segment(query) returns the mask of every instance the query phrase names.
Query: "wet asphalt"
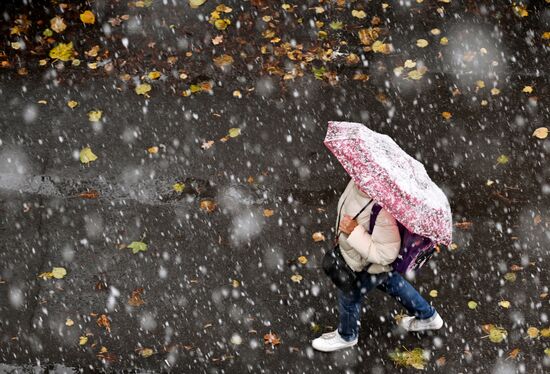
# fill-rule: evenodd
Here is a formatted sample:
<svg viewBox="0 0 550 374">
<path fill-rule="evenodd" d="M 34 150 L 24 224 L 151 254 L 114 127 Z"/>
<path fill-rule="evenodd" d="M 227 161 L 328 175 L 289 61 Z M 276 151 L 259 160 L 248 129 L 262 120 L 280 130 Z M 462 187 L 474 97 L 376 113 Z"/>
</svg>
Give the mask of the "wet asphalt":
<svg viewBox="0 0 550 374">
<path fill-rule="evenodd" d="M 107 73 L 68 66 L 63 69 L 37 67 L 37 58 L 25 54 L 28 74 L 20 77 L 14 69 L 0 70 L 0 283 L 0 369 L 5 372 L 31 372 L 38 368 L 62 371 L 279 373 L 288 372 L 409 373 L 416 369 L 397 367 L 387 355 L 395 349 L 424 348 L 429 356 L 426 373 L 544 373 L 550 371 L 549 337 L 528 338 L 528 327 L 550 328 L 549 314 L 550 216 L 550 142 L 531 136 L 536 128 L 550 125 L 549 49 L 539 35 L 550 28 L 550 5 L 529 1 L 530 16 L 517 19 L 506 1 L 475 3 L 393 5 L 383 14 L 378 3 L 366 11 L 383 16 L 395 51 L 389 55 L 367 53 L 369 82 L 352 81 L 354 67 L 333 66 L 342 79 L 334 86 L 305 70 L 304 76 L 290 81 L 265 73 L 249 54 L 252 70 L 237 62 L 226 71 L 196 61 L 187 66 L 193 80 L 212 76 L 214 90 L 184 97 L 179 93 L 187 86 L 169 76 L 153 83 L 149 99 L 135 94 L 132 86 Z M 336 327 L 338 314 L 334 288 L 320 269 L 321 258 L 332 242 L 336 203 L 349 178 L 322 143 L 329 119 L 362 122 L 388 135 L 425 165 L 428 173 L 448 196 L 454 214 L 453 249 L 436 255 L 412 282 L 435 307 L 446 322 L 441 331 L 409 334 L 397 328 L 393 317 L 404 310 L 392 299 L 376 290 L 365 299 L 358 346 L 331 355 L 312 351 L 310 340 Z M 127 4 L 98 2 L 93 9 L 99 14 L 141 13 L 140 32 L 128 28 L 135 49 L 119 52 L 133 69 L 143 74 L 153 57 L 140 53 L 156 34 L 163 49 L 177 41 L 167 37 L 180 31 L 200 47 L 215 29 L 174 5 L 153 4 L 153 11 L 126 9 Z M 407 59 L 423 61 L 429 69 L 420 81 L 404 80 L 392 72 Z M 414 43 L 436 26 L 449 38 L 449 46 L 420 49 Z M 500 343 L 491 343 L 482 327 L 488 323 L 504 327 L 509 335 Z M 84 166 L 74 157 L 83 146 L 90 146 L 99 159 Z M 62 265 L 69 273 L 61 280 L 41 280 L 37 275 Z M 160 30 L 157 20 L 173 23 L 178 16 L 185 21 L 185 30 Z M 141 240 L 148 244 L 148 251 L 134 254 L 124 245 Z M 102 121 L 92 125 L 85 114 L 92 109 L 103 110 Z M 128 305 L 132 292 L 141 288 L 144 305 Z M 273 331 L 280 339 L 279 345 L 264 344 L 264 335 Z M 216 209 L 209 214 L 199 207 L 202 200 L 215 201 Z M 219 140 L 233 127 L 241 128 L 241 134 L 224 142 Z M 96 323 L 102 313 L 110 319 L 110 332 Z M 287 31 L 306 41 L 311 35 L 289 27 Z M 444 5 L 447 12 L 461 17 L 440 17 L 436 7 Z M 323 231 L 326 242 L 313 242 L 312 233 Z M 79 194 L 97 190 L 98 198 L 84 199 Z M 183 193 L 171 189 L 175 182 L 186 184 Z M 80 103 L 74 110 L 65 105 L 70 98 Z M 146 152 L 151 145 L 160 147 L 157 155 Z M 298 284 L 290 279 L 295 273 L 304 277 Z M 152 356 L 142 357 L 142 348 L 152 349 Z M 200 148 L 208 140 L 216 141 L 210 149 Z M 515 281 L 505 280 L 505 273 L 516 273 Z M 508 310 L 497 304 L 502 300 L 511 301 Z M 441 117 L 444 110 L 453 114 L 449 121 Z M 477 309 L 468 309 L 468 301 L 477 301 Z M 527 84 L 535 89 L 532 93 L 521 92 Z M 273 210 L 273 216 L 264 217 L 264 208 Z M 298 263 L 298 256 L 307 256 L 307 264 Z M 79 345 L 80 336 L 88 336 L 87 344 Z M 517 347 L 520 351 L 516 358 L 508 356 Z M 252 31 L 243 28 L 234 39 Z M 475 88 L 481 78 L 487 87 Z M 501 93 L 491 95 L 493 84 Z M 243 98 L 232 95 L 237 88 Z M 437 289 L 437 298 L 427 295 Z"/>
</svg>

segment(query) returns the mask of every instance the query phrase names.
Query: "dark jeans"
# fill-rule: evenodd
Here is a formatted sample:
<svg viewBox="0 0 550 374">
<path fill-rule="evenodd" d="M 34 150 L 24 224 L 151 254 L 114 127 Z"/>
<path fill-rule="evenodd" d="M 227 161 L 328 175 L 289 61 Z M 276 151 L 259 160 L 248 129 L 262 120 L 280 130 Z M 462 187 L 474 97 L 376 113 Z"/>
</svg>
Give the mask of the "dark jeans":
<svg viewBox="0 0 550 374">
<path fill-rule="evenodd" d="M 414 287 L 397 272 L 386 272 L 379 274 L 370 274 L 365 271 L 360 272 L 361 286 L 350 292 L 344 292 L 338 288 L 338 295 L 340 318 L 338 331 L 344 340 L 349 341 L 353 340 L 358 337 L 358 325 L 360 318 L 361 305 L 363 296 L 376 287 L 385 292 L 393 297 L 403 305 L 409 314 L 421 319 L 427 319 L 435 315 L 435 310 L 419 293 Z"/>
</svg>

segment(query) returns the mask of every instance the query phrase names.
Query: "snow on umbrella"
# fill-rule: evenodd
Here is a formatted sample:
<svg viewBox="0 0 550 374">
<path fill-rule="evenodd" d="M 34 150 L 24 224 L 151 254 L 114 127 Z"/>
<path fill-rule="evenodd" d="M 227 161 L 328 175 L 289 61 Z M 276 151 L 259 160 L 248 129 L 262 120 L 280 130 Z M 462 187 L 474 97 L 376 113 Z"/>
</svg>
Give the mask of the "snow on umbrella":
<svg viewBox="0 0 550 374">
<path fill-rule="evenodd" d="M 400 148 L 389 136 L 372 131 L 362 124 L 349 122 L 337 122 L 329 121 L 328 130 L 324 142 L 327 147 L 337 158 L 360 189 L 375 200 L 389 212 L 402 224 L 414 233 L 427 237 L 438 243 L 449 245 L 452 239 L 452 216 L 449 203 L 444 193 L 429 177 L 423 165 Z"/>
</svg>

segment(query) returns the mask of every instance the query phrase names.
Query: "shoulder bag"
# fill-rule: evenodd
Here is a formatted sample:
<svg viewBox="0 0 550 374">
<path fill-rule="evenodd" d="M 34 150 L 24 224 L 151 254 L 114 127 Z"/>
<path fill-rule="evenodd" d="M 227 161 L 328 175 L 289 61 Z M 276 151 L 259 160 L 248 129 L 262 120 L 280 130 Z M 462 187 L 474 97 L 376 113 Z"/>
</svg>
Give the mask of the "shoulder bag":
<svg viewBox="0 0 550 374">
<path fill-rule="evenodd" d="M 338 212 L 337 227 L 337 233 L 335 243 L 333 248 L 325 253 L 322 262 L 322 266 L 325 273 L 339 289 L 348 292 L 360 286 L 360 280 L 357 272 L 351 269 L 342 256 L 341 250 L 337 241 L 341 232 L 340 232 L 339 227 L 341 212 L 345 202 L 345 198 Z M 368 206 L 374 199 L 372 199 L 353 217 L 354 221 Z"/>
</svg>

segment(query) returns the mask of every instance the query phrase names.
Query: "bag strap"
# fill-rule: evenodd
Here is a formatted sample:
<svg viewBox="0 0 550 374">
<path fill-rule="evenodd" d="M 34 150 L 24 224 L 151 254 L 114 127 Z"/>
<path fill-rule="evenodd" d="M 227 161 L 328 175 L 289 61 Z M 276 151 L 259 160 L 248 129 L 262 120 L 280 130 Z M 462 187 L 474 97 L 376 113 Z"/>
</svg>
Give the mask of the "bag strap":
<svg viewBox="0 0 550 374">
<path fill-rule="evenodd" d="M 371 211 L 371 213 L 369 225 L 369 233 L 371 236 L 375 225 L 375 224 L 377 217 L 382 208 L 379 204 L 375 203 L 372 208 Z"/>
</svg>

